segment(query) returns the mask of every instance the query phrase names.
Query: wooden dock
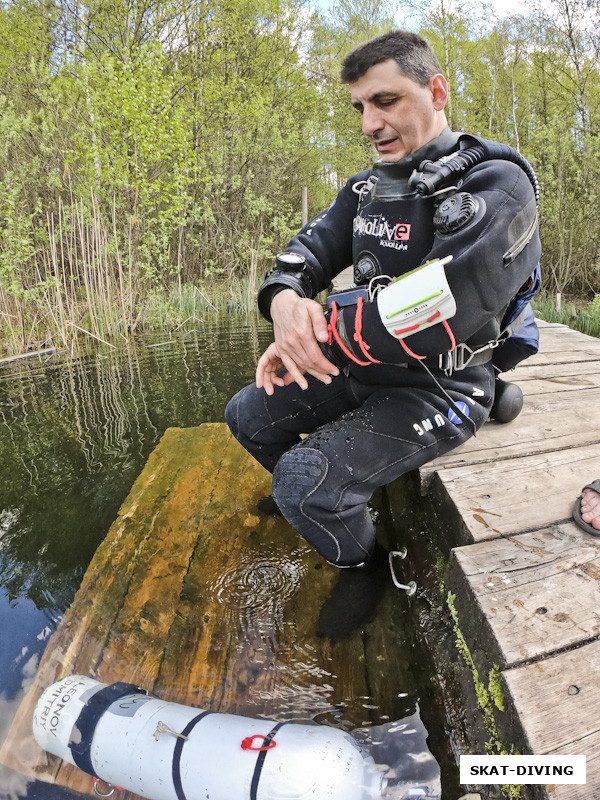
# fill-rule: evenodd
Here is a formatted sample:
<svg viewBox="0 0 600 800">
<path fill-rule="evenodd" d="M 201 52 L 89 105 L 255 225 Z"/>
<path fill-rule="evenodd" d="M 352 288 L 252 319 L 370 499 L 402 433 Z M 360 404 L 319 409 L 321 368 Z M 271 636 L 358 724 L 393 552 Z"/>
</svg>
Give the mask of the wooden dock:
<svg viewBox="0 0 600 800">
<path fill-rule="evenodd" d="M 592 800 L 600 798 L 600 540 L 580 530 L 571 519 L 572 506 L 583 485 L 600 476 L 600 341 L 559 325 L 541 324 L 541 351 L 508 376 L 522 387 L 525 397 L 524 411 L 510 425 L 487 423 L 477 437 L 449 455 L 430 464 L 420 471 L 421 492 L 448 537 L 446 588 L 454 594 L 460 628 L 480 675 L 486 676 L 495 665 L 501 669 L 505 711 L 496 715 L 505 746 L 515 746 L 518 752 L 555 755 L 580 754 L 587 755 L 587 786 L 553 785 L 527 788 L 533 797 L 555 800 Z"/>
</svg>

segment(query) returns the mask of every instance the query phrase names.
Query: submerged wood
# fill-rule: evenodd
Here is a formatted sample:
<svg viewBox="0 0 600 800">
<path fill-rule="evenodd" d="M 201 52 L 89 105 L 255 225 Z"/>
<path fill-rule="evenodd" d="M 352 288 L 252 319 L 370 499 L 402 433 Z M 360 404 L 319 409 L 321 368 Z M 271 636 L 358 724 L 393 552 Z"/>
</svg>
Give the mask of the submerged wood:
<svg viewBox="0 0 600 800">
<path fill-rule="evenodd" d="M 40 350 L 28 352 L 12 356 L 6 357 L 0 359 L 0 364 L 7 363 L 15 361 L 29 358 L 34 357 L 40 357 L 44 356 L 51 355 L 59 351 L 59 348 L 51 347 Z"/>
<path fill-rule="evenodd" d="M 387 596 L 367 637 L 357 633 L 338 643 L 315 634 L 319 612 L 339 574 L 306 545 L 283 518 L 268 518 L 256 512 L 256 501 L 270 491 L 270 475 L 247 455 L 222 424 L 206 424 L 194 429 L 169 429 L 149 459 L 89 567 L 73 603 L 48 643 L 33 685 L 23 701 L 0 754 L 2 763 L 28 776 L 68 786 L 80 792 L 92 793 L 91 777 L 39 749 L 31 734 L 32 713 L 42 689 L 67 674 L 85 674 L 103 682 L 126 681 L 143 687 L 168 700 L 224 712 L 304 722 L 316 719 L 338 722 L 343 717 L 343 727 L 352 728 L 372 721 L 369 697 L 400 717 L 406 715 L 395 674 L 406 666 L 401 644 L 388 635 L 390 620 L 399 613 L 397 592 Z"/>
</svg>

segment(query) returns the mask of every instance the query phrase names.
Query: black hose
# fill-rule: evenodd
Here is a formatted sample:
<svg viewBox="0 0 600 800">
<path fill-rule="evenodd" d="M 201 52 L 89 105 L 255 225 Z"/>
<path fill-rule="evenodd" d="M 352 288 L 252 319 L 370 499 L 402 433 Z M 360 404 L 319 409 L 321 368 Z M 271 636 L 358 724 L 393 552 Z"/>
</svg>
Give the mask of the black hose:
<svg viewBox="0 0 600 800">
<path fill-rule="evenodd" d="M 536 205 L 539 205 L 540 195 L 539 183 L 532 167 L 524 157 L 510 146 L 488 140 L 478 140 L 477 144 L 465 148 L 450 156 L 445 157 L 435 162 L 427 162 L 419 167 L 424 171 L 414 174 L 409 182 L 420 196 L 430 196 L 444 185 L 463 174 L 476 165 L 484 161 L 495 159 L 506 160 L 517 165 L 525 172 L 531 183 L 534 190 Z"/>
</svg>

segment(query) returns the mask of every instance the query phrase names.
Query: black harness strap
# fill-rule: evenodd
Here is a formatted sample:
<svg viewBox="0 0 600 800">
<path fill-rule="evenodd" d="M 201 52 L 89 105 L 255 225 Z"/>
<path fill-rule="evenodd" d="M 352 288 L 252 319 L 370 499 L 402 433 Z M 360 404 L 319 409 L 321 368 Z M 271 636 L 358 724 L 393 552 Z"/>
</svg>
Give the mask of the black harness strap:
<svg viewBox="0 0 600 800">
<path fill-rule="evenodd" d="M 265 749 L 259 753 L 256 763 L 250 789 L 250 800 L 257 800 L 257 792 L 261 774 L 266 757 L 269 750 Z M 265 736 L 263 746 L 267 748 L 274 738 L 276 733 L 287 722 L 282 722 L 275 725 L 271 731 Z"/>
<path fill-rule="evenodd" d="M 99 779 L 93 767 L 91 759 L 91 746 L 96 726 L 104 713 L 113 703 L 125 696 L 133 694 L 148 694 L 145 690 L 132 684 L 118 682 L 103 688 L 92 695 L 82 709 L 72 729 L 69 745 L 75 764 L 85 772 Z M 76 732 L 80 734 L 80 740 L 74 743 L 73 739 Z"/>
<path fill-rule="evenodd" d="M 177 738 L 173 754 L 172 771 L 172 776 L 174 788 L 177 795 L 178 800 L 187 800 L 186 796 L 183 789 L 180 770 L 181 758 L 183 747 L 186 742 L 185 738 Z M 216 712 L 204 711 L 188 722 L 181 734 L 182 737 L 187 737 L 196 725 L 207 716 Z"/>
</svg>

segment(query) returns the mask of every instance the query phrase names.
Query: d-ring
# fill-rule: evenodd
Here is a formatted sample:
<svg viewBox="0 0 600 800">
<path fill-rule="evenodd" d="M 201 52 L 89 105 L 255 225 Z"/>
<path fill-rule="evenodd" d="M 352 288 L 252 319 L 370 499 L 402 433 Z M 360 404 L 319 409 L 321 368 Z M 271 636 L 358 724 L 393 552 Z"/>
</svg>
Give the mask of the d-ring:
<svg viewBox="0 0 600 800">
<path fill-rule="evenodd" d="M 111 797 L 114 793 L 118 787 L 113 786 L 108 793 L 101 792 L 98 788 L 98 784 L 102 782 L 102 783 L 106 783 L 107 787 L 111 785 L 95 777 L 93 779 L 93 786 L 94 792 L 97 797 L 106 798 Z"/>
</svg>

